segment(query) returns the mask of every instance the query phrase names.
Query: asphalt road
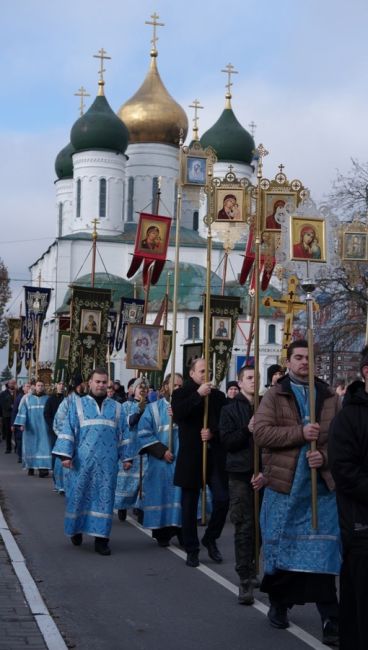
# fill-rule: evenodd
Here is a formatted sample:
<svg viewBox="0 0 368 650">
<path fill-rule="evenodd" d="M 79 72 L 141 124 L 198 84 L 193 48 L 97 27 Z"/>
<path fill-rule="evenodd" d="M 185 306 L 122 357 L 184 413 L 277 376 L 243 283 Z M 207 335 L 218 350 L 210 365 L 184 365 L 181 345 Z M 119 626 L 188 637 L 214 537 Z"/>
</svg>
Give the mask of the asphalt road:
<svg viewBox="0 0 368 650">
<path fill-rule="evenodd" d="M 256 591 L 256 606 L 247 607 L 237 604 L 237 577 L 235 573 L 231 523 L 227 524 L 219 544 L 224 557 L 222 565 L 215 565 L 208 557 L 205 548 L 201 552 L 201 567 L 193 570 L 185 565 L 183 551 L 174 543 L 170 549 L 161 548 L 131 520 L 121 523 L 115 517 L 111 537 L 112 556 L 103 558 L 94 552 L 92 538 L 87 537 L 81 547 L 73 547 L 63 533 L 64 498 L 53 492 L 53 480 L 27 476 L 17 463 L 15 454 L 4 455 L 3 444 L 0 448 L 0 479 L 1 507 L 18 544 L 27 561 L 27 565 L 56 623 L 68 646 L 82 650 L 208 650 L 300 650 L 312 647 L 320 649 L 320 618 L 314 606 L 294 607 L 290 617 L 295 626 L 289 631 L 273 630 L 266 619 L 267 597 Z M 305 632 L 312 636 L 301 640 Z"/>
</svg>

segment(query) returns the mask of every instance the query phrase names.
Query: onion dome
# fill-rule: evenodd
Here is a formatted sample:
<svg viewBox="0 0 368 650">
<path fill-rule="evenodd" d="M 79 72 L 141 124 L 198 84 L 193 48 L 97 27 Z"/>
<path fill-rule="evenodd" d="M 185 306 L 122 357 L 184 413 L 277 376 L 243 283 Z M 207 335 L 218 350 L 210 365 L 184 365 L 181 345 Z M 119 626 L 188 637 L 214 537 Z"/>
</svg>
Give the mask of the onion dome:
<svg viewBox="0 0 368 650">
<path fill-rule="evenodd" d="M 60 180 L 68 179 L 73 177 L 73 165 L 72 156 L 75 152 L 74 146 L 70 143 L 62 149 L 58 154 L 55 161 L 55 171 L 58 178 Z"/>
<path fill-rule="evenodd" d="M 74 124 L 71 131 L 71 142 L 74 147 L 76 152 L 88 150 L 109 150 L 120 153 L 124 153 L 128 145 L 129 133 L 123 121 L 118 118 L 111 108 L 104 95 L 103 90 L 104 81 L 99 80 L 99 92 L 95 100 L 87 112 L 82 115 Z"/>
<path fill-rule="evenodd" d="M 159 74 L 156 61 L 158 51 L 154 48 L 151 52 L 151 61 L 149 70 L 143 83 L 133 97 L 123 104 L 117 114 L 126 125 L 129 131 L 129 143 L 158 143 L 178 146 L 181 128 L 183 131 L 183 142 L 188 132 L 188 122 L 186 114 L 182 108 L 170 95 L 164 85 Z"/>
<path fill-rule="evenodd" d="M 230 101 L 231 96 L 229 92 L 226 96 L 226 105 L 220 117 L 214 125 L 204 133 L 200 140 L 201 144 L 203 148 L 210 146 L 215 150 L 218 161 L 245 163 L 249 165 L 253 161 L 255 146 L 254 139 L 248 131 L 244 129 L 237 119 L 232 109 Z"/>
</svg>

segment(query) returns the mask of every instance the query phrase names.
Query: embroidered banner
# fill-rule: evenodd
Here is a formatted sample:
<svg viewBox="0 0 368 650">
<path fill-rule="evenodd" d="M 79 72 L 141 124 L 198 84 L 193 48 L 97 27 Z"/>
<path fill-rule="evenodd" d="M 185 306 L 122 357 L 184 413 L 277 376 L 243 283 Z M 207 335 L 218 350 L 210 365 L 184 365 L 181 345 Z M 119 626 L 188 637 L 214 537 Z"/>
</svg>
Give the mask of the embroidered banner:
<svg viewBox="0 0 368 650">
<path fill-rule="evenodd" d="M 21 318 L 8 318 L 7 320 L 8 334 L 9 332 L 8 343 L 8 365 L 9 369 L 13 367 L 15 353 L 18 356 L 20 348 L 21 338 Z"/>
<path fill-rule="evenodd" d="M 111 300 L 111 290 L 103 289 L 72 286 L 70 344 L 68 368 L 70 377 L 79 372 L 85 381 L 95 366 L 106 367 L 107 345 L 108 317 Z"/>
<path fill-rule="evenodd" d="M 69 361 L 70 339 L 70 318 L 63 316 L 59 318 L 59 326 L 57 352 L 54 370 L 54 382 L 63 381 L 68 383 L 70 379 L 69 374 Z"/>
<path fill-rule="evenodd" d="M 123 346 L 127 323 L 142 323 L 143 321 L 145 300 L 126 298 L 122 297 L 119 315 L 119 320 L 116 337 L 115 348 L 118 352 Z"/>
<path fill-rule="evenodd" d="M 30 362 L 33 351 L 33 360 L 36 361 L 37 350 L 40 341 L 43 322 L 46 316 L 47 310 L 49 305 L 51 293 L 51 289 L 38 287 L 25 286 L 25 328 L 24 332 L 25 340 L 25 354 L 26 364 Z"/>
<path fill-rule="evenodd" d="M 212 370 L 214 384 L 219 385 L 226 375 L 230 364 L 233 344 L 236 328 L 237 321 L 240 313 L 240 298 L 228 296 L 210 296 L 210 353 L 209 366 Z M 205 302 L 206 296 L 204 296 L 204 314 L 205 312 Z"/>
</svg>

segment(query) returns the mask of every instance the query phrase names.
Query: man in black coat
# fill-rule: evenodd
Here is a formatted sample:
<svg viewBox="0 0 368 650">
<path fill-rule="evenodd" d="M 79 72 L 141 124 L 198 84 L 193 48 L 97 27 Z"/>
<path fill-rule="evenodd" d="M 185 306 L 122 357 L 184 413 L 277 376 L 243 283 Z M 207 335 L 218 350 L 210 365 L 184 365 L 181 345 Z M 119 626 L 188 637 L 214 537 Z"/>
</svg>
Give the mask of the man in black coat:
<svg viewBox="0 0 368 650">
<path fill-rule="evenodd" d="M 254 603 L 253 589 L 256 582 L 254 512 L 254 489 L 261 489 L 264 477 L 260 473 L 255 480 L 253 475 L 254 467 L 254 448 L 252 432 L 253 428 L 253 409 L 255 382 L 254 366 L 241 367 L 238 377 L 238 384 L 240 391 L 228 405 L 222 409 L 220 420 L 220 440 L 227 453 L 226 460 L 226 467 L 229 477 L 230 511 L 230 518 L 235 527 L 234 540 L 236 563 L 235 567 L 240 582 L 238 600 L 239 604 L 250 605 Z"/>
<path fill-rule="evenodd" d="M 174 478 L 174 484 L 182 488 L 182 531 L 184 546 L 187 553 L 187 565 L 193 567 L 199 566 L 199 543 L 197 525 L 198 504 L 202 481 L 203 441 L 208 441 L 207 481 L 212 495 L 212 513 L 202 541 L 212 559 L 218 563 L 223 560 L 216 543 L 221 534 L 227 515 L 229 502 L 228 497 L 227 475 L 225 469 L 225 453 L 220 443 L 218 429 L 221 410 L 226 403 L 225 395 L 206 381 L 206 364 L 204 359 L 194 359 L 189 372 L 190 378 L 183 387 L 176 390 L 172 396 L 173 419 L 179 428 L 179 449 Z M 204 405 L 206 396 L 208 396 L 208 426 L 204 429 Z"/>
<path fill-rule="evenodd" d="M 343 549 L 343 562 L 340 575 L 340 608 L 339 617 L 340 639 L 340 650 L 366 650 L 368 646 L 368 475 L 368 346 L 363 351 L 360 367 L 364 382 L 357 380 L 349 386 L 345 395 L 342 409 L 332 422 L 330 429 L 328 453 L 331 472 L 336 484 L 336 494 Z"/>
<path fill-rule="evenodd" d="M 0 416 L 2 419 L 2 430 L 3 438 L 6 443 L 6 448 L 5 453 L 7 454 L 11 453 L 12 449 L 11 417 L 13 406 L 15 401 L 17 384 L 15 379 L 10 379 L 6 384 L 6 388 L 0 395 Z"/>
</svg>

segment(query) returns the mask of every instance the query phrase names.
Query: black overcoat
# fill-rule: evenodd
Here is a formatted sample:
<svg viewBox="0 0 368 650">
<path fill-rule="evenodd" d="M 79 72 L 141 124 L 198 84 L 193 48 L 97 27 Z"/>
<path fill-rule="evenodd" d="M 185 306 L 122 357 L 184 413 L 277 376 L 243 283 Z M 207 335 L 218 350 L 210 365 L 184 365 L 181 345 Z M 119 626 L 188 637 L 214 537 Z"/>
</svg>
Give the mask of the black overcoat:
<svg viewBox="0 0 368 650">
<path fill-rule="evenodd" d="M 202 457 L 203 445 L 200 434 L 203 424 L 205 399 L 197 393 L 199 385 L 190 378 L 183 387 L 174 391 L 172 397 L 173 418 L 179 429 L 179 448 L 174 479 L 174 484 L 183 488 L 198 489 L 202 484 Z M 226 403 L 226 397 L 222 392 L 213 388 L 209 396 L 208 421 L 208 427 L 214 436 L 208 444 L 208 473 L 215 467 L 221 474 L 225 473 L 225 462 L 226 454 L 220 443 L 219 436 L 219 424 L 221 409 Z"/>
</svg>

